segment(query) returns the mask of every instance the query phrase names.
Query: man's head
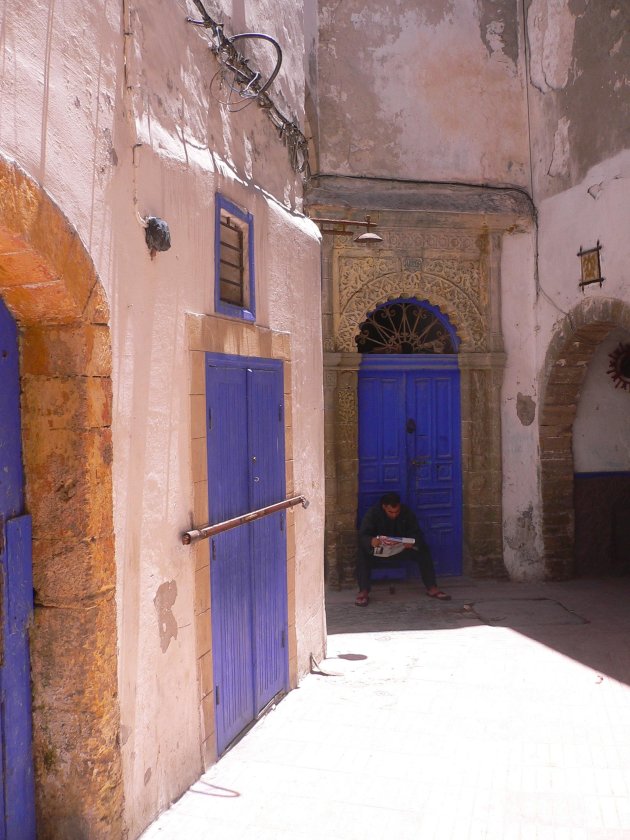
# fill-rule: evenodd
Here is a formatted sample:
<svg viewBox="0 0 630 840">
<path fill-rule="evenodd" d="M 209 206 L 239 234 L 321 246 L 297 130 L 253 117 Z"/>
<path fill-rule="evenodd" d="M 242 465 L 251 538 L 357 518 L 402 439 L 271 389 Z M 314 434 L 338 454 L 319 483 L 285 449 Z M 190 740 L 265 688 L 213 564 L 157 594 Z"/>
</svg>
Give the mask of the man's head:
<svg viewBox="0 0 630 840">
<path fill-rule="evenodd" d="M 381 506 L 388 518 L 395 519 L 399 516 L 401 508 L 401 502 L 399 494 L 394 492 L 390 492 L 382 495 L 380 502 Z"/>
</svg>

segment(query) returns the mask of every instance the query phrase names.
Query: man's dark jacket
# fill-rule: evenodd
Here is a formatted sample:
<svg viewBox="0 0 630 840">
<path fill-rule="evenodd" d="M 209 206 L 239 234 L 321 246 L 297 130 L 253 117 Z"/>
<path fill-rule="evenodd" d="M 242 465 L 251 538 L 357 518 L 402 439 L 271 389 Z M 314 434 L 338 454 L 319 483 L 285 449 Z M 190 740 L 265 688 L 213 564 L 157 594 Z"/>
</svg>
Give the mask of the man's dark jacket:
<svg viewBox="0 0 630 840">
<path fill-rule="evenodd" d="M 401 504 L 400 514 L 394 519 L 390 519 L 382 508 L 380 503 L 370 508 L 364 515 L 359 531 L 359 541 L 361 549 L 368 553 L 372 553 L 371 539 L 376 536 L 412 537 L 416 541 L 415 545 L 419 550 L 427 549 L 426 544 L 415 514 L 408 506 Z"/>
</svg>

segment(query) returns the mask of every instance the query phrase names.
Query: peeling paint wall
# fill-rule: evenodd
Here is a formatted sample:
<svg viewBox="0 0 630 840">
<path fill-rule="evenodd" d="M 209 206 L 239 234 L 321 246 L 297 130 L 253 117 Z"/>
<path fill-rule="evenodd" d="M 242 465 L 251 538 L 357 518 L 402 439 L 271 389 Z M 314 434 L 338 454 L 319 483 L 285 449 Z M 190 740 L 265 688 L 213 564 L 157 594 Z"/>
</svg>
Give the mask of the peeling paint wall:
<svg viewBox="0 0 630 840">
<path fill-rule="evenodd" d="M 593 166 L 621 152 L 629 146 L 628 127 L 630 123 L 630 8 L 625 0 L 530 0 L 527 7 L 527 33 L 528 37 L 533 176 L 536 195 L 541 199 L 579 183 Z"/>
<path fill-rule="evenodd" d="M 195 562 L 190 550 L 180 544 L 180 532 L 194 524 L 189 383 L 191 375 L 185 331 L 185 314 L 214 312 L 214 196 L 217 191 L 254 214 L 257 321 L 262 327 L 290 333 L 292 353 L 293 471 L 296 491 L 309 496 L 311 507 L 295 516 L 297 539 L 296 623 L 298 671 L 306 672 L 310 652 L 320 657 L 324 648 L 323 576 L 323 437 L 319 278 L 319 234 L 314 226 L 300 217 L 303 183 L 291 169 L 287 149 L 263 110 L 254 105 L 232 114 L 218 102 L 211 84 L 219 68 L 204 31 L 185 22 L 198 14 L 194 4 L 185 0 L 101 0 L 95 2 L 35 0 L 27 5 L 5 3 L 0 28 L 0 154 L 16 160 L 52 197 L 76 229 L 93 260 L 110 304 L 113 366 L 113 456 L 119 648 L 119 698 L 126 829 L 132 838 L 195 779 L 203 767 L 195 624 Z M 280 110 L 304 124 L 305 14 L 302 2 L 291 0 L 208 0 L 208 11 L 226 24 L 226 33 L 260 31 L 279 39 L 284 63 L 271 92 Z M 171 228 L 172 249 L 151 259 L 135 212 L 163 217 Z M 251 48 L 252 63 L 269 72 L 271 52 L 263 46 Z M 49 837 L 65 836 L 52 826 Z"/>
<path fill-rule="evenodd" d="M 419 4 L 410 0 L 382 3 L 375 0 L 346 0 L 342 3 L 320 0 L 319 68 L 320 126 L 320 169 L 322 173 L 528 186 L 529 173 L 523 42 L 518 4 L 504 0 L 435 0 Z"/>
</svg>

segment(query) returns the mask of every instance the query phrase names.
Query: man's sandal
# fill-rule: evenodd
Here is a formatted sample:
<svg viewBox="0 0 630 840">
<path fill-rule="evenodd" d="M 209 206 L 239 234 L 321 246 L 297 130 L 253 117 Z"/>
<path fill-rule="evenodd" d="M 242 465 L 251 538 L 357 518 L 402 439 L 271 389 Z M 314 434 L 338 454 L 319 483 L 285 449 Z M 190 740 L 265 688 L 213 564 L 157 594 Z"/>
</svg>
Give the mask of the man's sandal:
<svg viewBox="0 0 630 840">
<path fill-rule="evenodd" d="M 430 597 L 437 598 L 435 599 L 446 601 L 451 600 L 451 596 L 438 589 L 439 588 L 435 587 L 430 590 L 427 590 L 427 596 Z"/>
<path fill-rule="evenodd" d="M 355 600 L 355 605 L 363 607 L 368 605 L 369 601 L 369 596 L 367 592 L 361 590 L 357 596 Z"/>
</svg>

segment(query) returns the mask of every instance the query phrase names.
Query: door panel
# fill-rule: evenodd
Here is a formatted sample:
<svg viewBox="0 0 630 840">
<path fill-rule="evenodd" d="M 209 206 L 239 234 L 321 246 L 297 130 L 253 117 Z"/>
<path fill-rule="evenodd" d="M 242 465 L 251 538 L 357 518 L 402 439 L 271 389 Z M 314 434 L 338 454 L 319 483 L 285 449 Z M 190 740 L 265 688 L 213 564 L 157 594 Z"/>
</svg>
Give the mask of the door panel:
<svg viewBox="0 0 630 840">
<path fill-rule="evenodd" d="M 459 371 L 455 357 L 382 357 L 364 357 L 359 374 L 359 485 L 358 518 L 387 491 L 396 491 L 415 512 L 433 555 L 437 573 L 443 575 L 461 574 L 461 520 L 462 516 Z"/>
<path fill-rule="evenodd" d="M 212 627 L 217 739 L 220 753 L 250 721 L 253 701 L 251 618 L 251 593 L 249 561 L 249 536 L 246 526 L 216 535 L 211 542 Z M 246 445 L 248 427 L 246 403 L 244 397 L 246 382 L 245 370 L 235 368 L 210 367 L 207 378 L 208 429 L 208 476 L 212 491 L 209 501 L 210 523 L 217 523 L 246 512 L 249 484 L 249 468 Z"/>
<path fill-rule="evenodd" d="M 283 513 L 278 513 L 224 532 L 213 539 L 211 549 L 211 572 L 213 651 L 217 743 L 219 755 L 276 694 L 288 685 L 288 663 L 286 648 L 287 606 L 286 601 L 286 546 Z M 207 371 L 209 509 L 212 524 L 237 516 L 284 499 L 285 486 L 283 392 L 283 377 L 281 364 L 263 360 L 209 356 Z"/>
<path fill-rule="evenodd" d="M 359 522 L 367 509 L 378 501 L 382 494 L 389 491 L 404 493 L 407 472 L 404 414 L 405 385 L 404 374 L 398 372 L 382 373 L 363 373 L 359 379 L 359 447 L 360 451 L 358 517 Z"/>
<path fill-rule="evenodd" d="M 19 395 L 18 340 L 16 324 L 0 299 L 0 629 L 0 840 L 34 840 L 35 831 L 29 642 L 29 627 L 33 603 L 31 541 L 31 521 L 29 516 L 21 515 L 24 503 Z"/>
<path fill-rule="evenodd" d="M 415 511 L 434 559 L 437 573 L 443 575 L 461 574 L 461 470 L 459 408 L 459 374 L 457 370 L 446 371 L 440 370 L 407 374 L 407 409 L 416 419 L 416 434 L 408 437 L 408 458 L 411 465 L 407 502 Z"/>
<path fill-rule="evenodd" d="M 256 521 L 250 525 L 253 549 L 252 577 L 253 591 L 253 625 L 255 714 L 259 713 L 274 696 L 287 685 L 286 628 L 287 624 L 285 516 L 284 512 L 279 512 Z M 248 369 L 249 443 L 251 478 L 251 509 L 257 509 L 282 500 L 285 494 L 283 421 L 284 423 L 282 370 Z"/>
<path fill-rule="evenodd" d="M 5 580 L 7 614 L 3 629 L 4 645 L 3 680 L 3 722 L 5 730 L 5 752 L 6 760 L 4 785 L 6 840 L 29 840 L 35 838 L 34 781 L 31 749 L 32 737 L 31 698 L 29 656 L 29 630 L 33 601 L 31 546 L 31 517 L 26 515 L 7 520 L 5 532 L 8 575 Z"/>
</svg>

